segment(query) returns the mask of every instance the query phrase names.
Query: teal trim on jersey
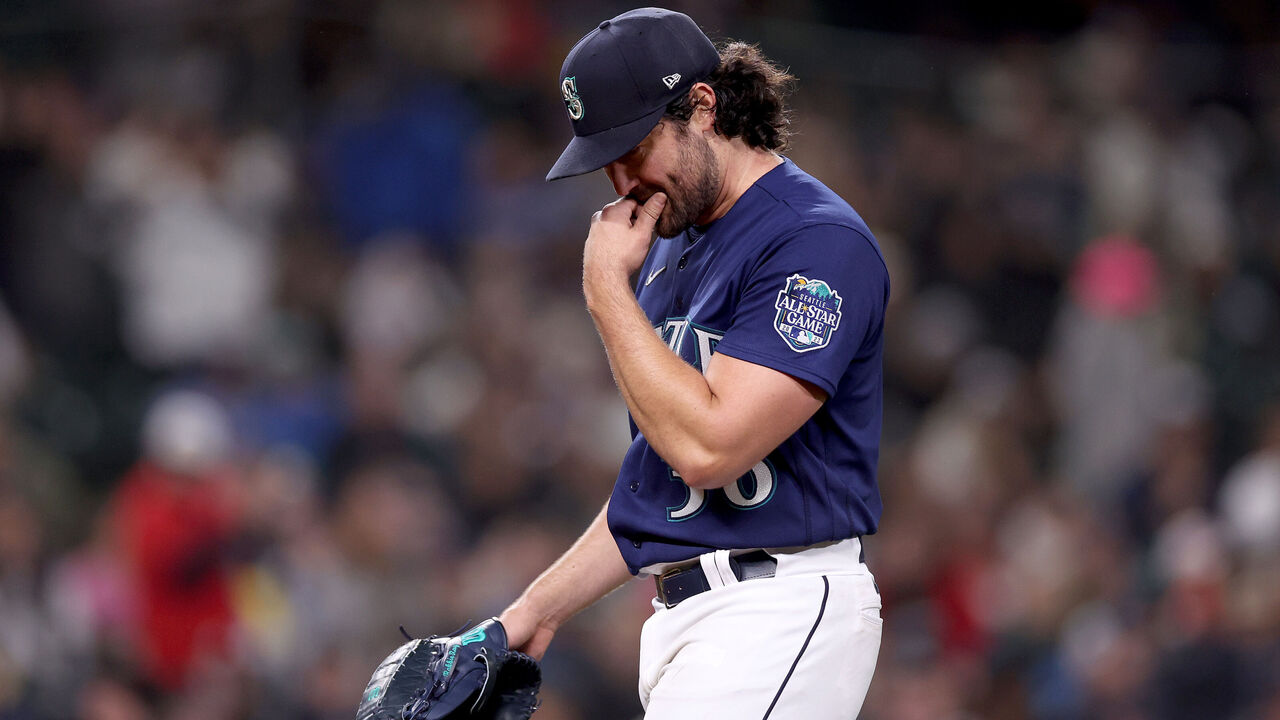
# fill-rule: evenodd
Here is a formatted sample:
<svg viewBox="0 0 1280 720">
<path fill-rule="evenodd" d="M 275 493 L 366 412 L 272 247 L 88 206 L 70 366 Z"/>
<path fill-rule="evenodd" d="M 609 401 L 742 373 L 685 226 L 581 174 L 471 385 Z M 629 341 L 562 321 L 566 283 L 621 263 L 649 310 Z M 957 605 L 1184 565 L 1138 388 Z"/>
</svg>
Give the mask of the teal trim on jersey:
<svg viewBox="0 0 1280 720">
<path fill-rule="evenodd" d="M 687 327 L 687 323 L 683 328 L 672 323 L 684 319 L 682 318 L 667 318 L 662 325 L 656 327 L 659 336 L 667 347 L 678 354 L 679 347 L 678 343 L 683 339 L 675 336 L 678 328 L 682 330 Z"/>
<path fill-rule="evenodd" d="M 725 498 L 733 508 L 743 511 L 751 511 L 762 507 L 772 500 L 777 490 L 780 478 L 776 468 L 772 462 L 766 457 L 762 462 L 767 466 L 773 477 L 773 482 L 769 492 L 768 496 L 759 502 L 749 505 L 742 505 L 735 502 L 726 494 Z M 749 470 L 743 477 L 751 474 Z M 734 482 L 741 482 L 742 478 Z"/>
<path fill-rule="evenodd" d="M 705 372 L 705 364 L 709 362 L 710 356 L 715 353 L 716 348 L 727 332 L 718 330 L 695 323 L 690 320 L 686 326 L 701 330 L 711 336 L 708 342 L 708 355 L 705 359 L 701 355 L 701 345 L 695 346 L 695 352 L 698 356 L 695 365 L 701 372 Z"/>
<path fill-rule="evenodd" d="M 687 333 L 688 323 L 687 318 L 677 317 L 664 319 L 662 324 L 656 326 L 657 333 L 667 347 L 679 357 L 681 354 L 681 347 Z"/>
<path fill-rule="evenodd" d="M 666 509 L 666 518 L 668 522 L 676 523 L 683 522 L 697 517 L 707 506 L 709 500 L 705 490 L 702 501 L 695 512 L 685 517 L 677 518 L 672 518 L 672 511 L 681 509 L 687 507 L 692 498 L 693 494 L 692 489 L 669 467 L 667 468 L 669 480 L 680 483 L 685 491 L 685 501 L 676 506 L 668 506 Z"/>
<path fill-rule="evenodd" d="M 705 331 L 713 335 L 720 336 L 715 342 L 718 343 L 723 337 L 726 331 L 719 330 L 698 324 L 691 321 L 690 320 L 689 325 Z M 686 320 L 690 319 L 687 316 L 679 318 L 671 318 L 674 319 L 682 319 Z"/>
<path fill-rule="evenodd" d="M 689 339 L 691 328 L 706 333 L 709 337 L 707 345 L 707 356 L 703 357 L 702 347 L 696 335 L 694 339 L 696 343 L 693 349 L 693 360 L 691 364 L 701 372 L 705 372 L 705 366 L 726 332 L 695 323 L 687 316 L 666 317 L 661 324 L 653 326 L 655 330 L 667 347 L 683 358 L 683 351 L 684 345 Z M 674 335 L 678 329 L 681 335 Z"/>
</svg>

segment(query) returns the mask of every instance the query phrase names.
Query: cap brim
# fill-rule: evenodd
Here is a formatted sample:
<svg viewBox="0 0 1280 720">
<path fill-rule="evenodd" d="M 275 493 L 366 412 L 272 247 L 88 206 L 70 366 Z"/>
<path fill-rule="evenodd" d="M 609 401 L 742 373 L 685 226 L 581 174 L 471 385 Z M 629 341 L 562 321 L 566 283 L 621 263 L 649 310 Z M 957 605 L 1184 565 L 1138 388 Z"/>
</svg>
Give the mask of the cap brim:
<svg viewBox="0 0 1280 720">
<path fill-rule="evenodd" d="M 545 178 L 548 181 L 585 174 L 601 168 L 623 156 L 640 143 L 659 122 L 666 110 L 665 105 L 648 114 L 628 123 L 585 136 L 575 136 L 569 143 Z"/>
</svg>

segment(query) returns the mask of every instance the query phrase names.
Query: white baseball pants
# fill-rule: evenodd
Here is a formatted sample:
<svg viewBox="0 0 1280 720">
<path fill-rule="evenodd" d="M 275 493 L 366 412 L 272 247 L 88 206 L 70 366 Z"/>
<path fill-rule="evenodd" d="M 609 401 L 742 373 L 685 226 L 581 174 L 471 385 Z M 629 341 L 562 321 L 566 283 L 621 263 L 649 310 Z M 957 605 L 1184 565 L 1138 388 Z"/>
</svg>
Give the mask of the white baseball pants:
<svg viewBox="0 0 1280 720">
<path fill-rule="evenodd" d="M 639 692 L 646 720 L 855 720 L 865 698 L 876 663 L 882 633 L 881 600 L 868 567 L 859 561 L 860 541 L 856 539 L 790 552 L 771 552 L 778 561 L 776 577 L 738 581 L 728 564 L 729 551 L 711 552 L 699 558 L 712 588 L 668 609 L 654 599 L 655 613 L 645 622 L 641 637 Z"/>
</svg>

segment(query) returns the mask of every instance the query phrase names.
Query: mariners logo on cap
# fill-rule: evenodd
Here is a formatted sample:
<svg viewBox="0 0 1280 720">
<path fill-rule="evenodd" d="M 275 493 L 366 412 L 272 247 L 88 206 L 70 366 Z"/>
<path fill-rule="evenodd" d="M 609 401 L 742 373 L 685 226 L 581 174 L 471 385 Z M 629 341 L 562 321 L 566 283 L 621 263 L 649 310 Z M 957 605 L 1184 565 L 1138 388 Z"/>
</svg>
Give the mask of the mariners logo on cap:
<svg viewBox="0 0 1280 720">
<path fill-rule="evenodd" d="M 811 280 L 796 273 L 788 278 L 784 287 L 778 294 L 775 305 L 778 311 L 775 318 L 775 329 L 790 348 L 797 352 L 805 352 L 825 347 L 840 324 L 842 298 L 825 282 L 818 279 Z"/>
<path fill-rule="evenodd" d="M 584 108 L 576 87 L 576 76 L 569 76 L 564 78 L 561 85 L 562 95 L 567 107 L 568 113 L 571 119 L 575 121 L 581 120 L 584 115 Z"/>
</svg>

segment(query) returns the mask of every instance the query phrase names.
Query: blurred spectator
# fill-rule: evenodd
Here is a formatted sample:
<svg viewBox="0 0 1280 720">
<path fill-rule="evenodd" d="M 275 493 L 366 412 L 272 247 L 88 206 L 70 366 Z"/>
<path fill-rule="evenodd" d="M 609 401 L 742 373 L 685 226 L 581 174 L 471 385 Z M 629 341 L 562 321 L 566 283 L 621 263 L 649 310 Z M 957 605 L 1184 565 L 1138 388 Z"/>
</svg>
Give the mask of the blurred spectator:
<svg viewBox="0 0 1280 720">
<path fill-rule="evenodd" d="M 92 167 L 89 194 L 124 217 L 118 261 L 124 295 L 124 337 L 133 355 L 145 364 L 163 366 L 243 360 L 261 334 L 274 275 L 274 242 L 271 219 L 287 196 L 289 183 L 288 156 L 268 138 L 253 138 L 233 144 L 219 129 L 200 119 L 171 128 L 140 120 L 125 124 L 104 141 Z"/>
<path fill-rule="evenodd" d="M 1227 474 L 1221 489 L 1221 502 L 1223 527 L 1229 539 L 1252 560 L 1261 559 L 1280 553 L 1280 403 L 1271 407 L 1259 427 L 1258 440 L 1254 451 L 1240 460 Z"/>
<path fill-rule="evenodd" d="M 1228 556 L 1218 530 L 1204 513 L 1189 511 L 1169 520 L 1161 530 L 1155 549 L 1156 569 L 1166 586 L 1160 606 L 1161 636 L 1165 646 L 1152 678 L 1153 716 L 1161 720 L 1182 720 L 1216 714 L 1232 718 L 1245 708 L 1249 699 L 1249 676 L 1245 671 L 1243 655 L 1227 636 L 1226 603 Z"/>
<path fill-rule="evenodd" d="M 140 660 L 148 678 L 168 690 L 178 690 L 212 659 L 226 659 L 230 653 L 234 619 L 229 575 L 231 555 L 242 511 L 234 492 L 231 459 L 231 434 L 224 411 L 206 396 L 184 391 L 161 396 L 150 411 L 144 428 L 145 456 L 120 484 L 111 502 L 112 522 L 120 537 L 138 607 Z"/>
<path fill-rule="evenodd" d="M 448 82 L 426 82 L 404 88 L 387 88 L 388 99 L 370 108 L 368 98 L 354 97 L 350 107 L 342 108 L 319 135 L 317 150 L 321 187 L 349 246 L 356 247 L 385 232 L 410 232 L 438 251 L 448 252 L 454 250 L 471 199 L 465 152 L 477 121 L 467 98 Z"/>
<path fill-rule="evenodd" d="M 1062 423 L 1058 452 L 1061 476 L 1087 495 L 1104 498 L 1117 492 L 1121 480 L 1134 472 L 1145 457 L 1153 429 L 1152 407 L 1160 390 L 1153 385 L 1154 373 L 1171 361 L 1169 333 L 1158 312 L 1161 290 L 1155 255 L 1129 236 L 1113 236 L 1097 240 L 1082 252 L 1073 271 L 1070 302 L 1064 305 L 1057 317 L 1052 355 L 1052 387 Z"/>
</svg>

